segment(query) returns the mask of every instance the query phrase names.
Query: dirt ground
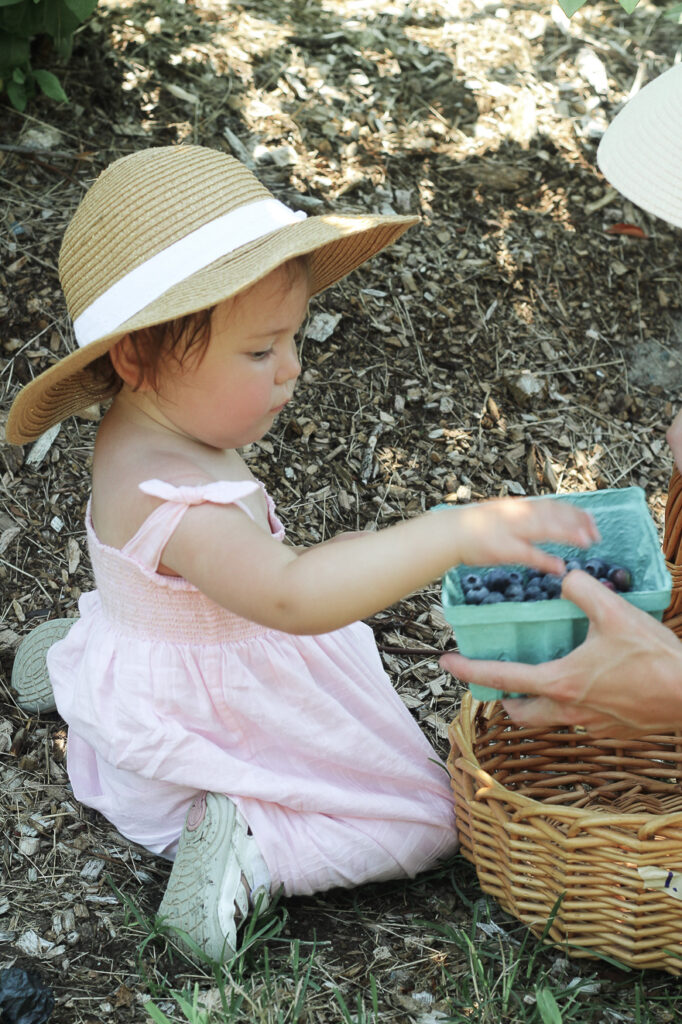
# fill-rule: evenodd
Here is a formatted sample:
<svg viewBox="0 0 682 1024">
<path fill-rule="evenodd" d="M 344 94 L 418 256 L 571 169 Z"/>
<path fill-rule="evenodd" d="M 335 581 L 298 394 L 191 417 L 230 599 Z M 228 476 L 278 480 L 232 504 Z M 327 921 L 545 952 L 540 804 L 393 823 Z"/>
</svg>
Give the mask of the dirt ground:
<svg viewBox="0 0 682 1024">
<path fill-rule="evenodd" d="M 681 29 L 662 19 L 664 5 L 643 2 L 629 18 L 613 3 L 590 4 L 569 23 L 549 4 L 460 0 L 192 0 L 157 3 L 101 0 L 96 16 L 78 34 L 70 63 L 59 70 L 44 51 L 36 58 L 58 71 L 71 102 L 61 107 L 39 99 L 22 115 L 0 104 L 0 368 L 4 390 L 2 425 L 15 390 L 73 345 L 56 269 L 61 234 L 90 181 L 114 158 L 141 148 L 191 141 L 245 158 L 276 195 L 298 210 L 417 213 L 423 219 L 397 245 L 314 302 L 302 347 L 304 370 L 296 396 L 268 438 L 248 449 L 247 459 L 275 499 L 292 541 L 305 545 L 344 530 L 379 528 L 442 502 L 639 484 L 660 524 L 671 466 L 664 433 L 682 397 L 682 298 L 678 235 L 614 194 L 595 167 L 599 135 L 631 91 L 671 65 L 682 42 Z M 14 964 L 40 970 L 58 996 L 53 1022 L 144 1021 L 139 941 L 108 879 L 149 915 L 159 903 L 169 867 L 122 840 L 104 820 L 74 802 L 65 773 L 66 730 L 57 715 L 27 716 L 16 707 L 9 684 L 14 650 L 21 637 L 44 618 L 76 615 L 79 595 L 92 587 L 83 529 L 91 447 L 101 409 L 70 420 L 41 448 L 0 447 L 0 822 L 0 968 Z M 334 978 L 359 979 L 380 946 L 395 968 L 410 914 L 464 914 L 452 892 L 435 880 L 420 889 L 388 886 L 291 902 L 288 934 L 335 938 Z M 402 697 L 436 747 L 447 755 L 446 729 L 457 710 L 462 687 L 439 671 L 436 652 L 453 646 L 435 584 L 370 620 L 389 673 Z M 395 1019 L 411 1020 L 408 993 L 429 984 L 427 959 L 394 1001 Z M 471 867 L 461 863 L 458 884 L 476 891 Z M 640 237 L 611 231 L 623 223 L 639 228 Z"/>
</svg>

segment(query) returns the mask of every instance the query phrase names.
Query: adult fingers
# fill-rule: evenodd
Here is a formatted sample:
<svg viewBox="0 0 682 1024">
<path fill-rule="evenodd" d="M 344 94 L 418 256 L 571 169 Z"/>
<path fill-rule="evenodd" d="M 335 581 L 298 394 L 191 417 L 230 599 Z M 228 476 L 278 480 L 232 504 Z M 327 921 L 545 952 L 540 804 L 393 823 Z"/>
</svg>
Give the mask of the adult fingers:
<svg viewBox="0 0 682 1024">
<path fill-rule="evenodd" d="M 470 659 L 453 652 L 443 655 L 439 660 L 439 665 L 463 681 L 508 692 L 539 693 L 549 680 L 549 674 L 543 665 L 533 666 L 524 664 L 494 660 Z"/>
<path fill-rule="evenodd" d="M 537 697 L 532 699 L 506 699 L 502 701 L 504 709 L 512 720 L 517 724 L 529 727 L 541 726 L 546 727 L 554 727 L 581 724 L 589 715 L 589 711 L 560 703 L 548 697 Z"/>
<path fill-rule="evenodd" d="M 599 622 L 607 611 L 619 611 L 623 599 L 611 591 L 587 572 L 575 569 L 569 572 L 565 577 L 562 584 L 562 597 L 569 599 L 583 610 L 591 621 Z"/>
</svg>

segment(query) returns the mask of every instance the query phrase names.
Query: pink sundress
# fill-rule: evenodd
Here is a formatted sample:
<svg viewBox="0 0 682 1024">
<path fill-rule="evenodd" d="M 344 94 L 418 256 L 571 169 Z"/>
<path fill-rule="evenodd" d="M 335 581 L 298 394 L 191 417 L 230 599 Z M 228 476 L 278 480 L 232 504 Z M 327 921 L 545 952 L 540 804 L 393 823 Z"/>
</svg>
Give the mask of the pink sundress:
<svg viewBox="0 0 682 1024">
<path fill-rule="evenodd" d="M 103 545 L 95 535 L 88 505 L 86 529 L 97 589 L 80 597 L 80 616 L 66 637 L 49 650 L 48 666 L 59 712 L 68 725 L 67 768 L 76 799 L 102 813 L 125 837 L 172 860 L 190 802 L 202 790 L 226 793 L 237 804 L 251 828 L 270 871 L 274 889 L 293 895 L 417 874 L 453 852 L 458 846 L 448 774 L 385 674 L 370 628 L 361 622 L 320 636 L 289 635 L 245 620 L 217 605 L 186 580 L 157 572 L 165 546 L 188 507 L 204 502 L 238 505 L 251 516 L 241 499 L 263 485 L 251 480 L 178 487 L 154 479 L 139 486 L 162 501 L 122 550 Z M 267 493 L 271 533 L 280 541 L 285 533 Z"/>
</svg>

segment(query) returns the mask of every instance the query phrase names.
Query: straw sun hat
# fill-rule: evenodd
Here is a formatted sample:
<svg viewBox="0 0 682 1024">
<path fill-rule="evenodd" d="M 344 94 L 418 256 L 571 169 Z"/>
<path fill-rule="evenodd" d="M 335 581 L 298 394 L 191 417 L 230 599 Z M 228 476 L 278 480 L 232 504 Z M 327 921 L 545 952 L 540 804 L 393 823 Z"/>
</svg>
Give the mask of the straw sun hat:
<svg viewBox="0 0 682 1024">
<path fill-rule="evenodd" d="M 682 65 L 676 65 L 649 83 L 628 102 L 615 118 L 604 135 L 598 149 L 597 158 L 601 171 L 614 187 L 638 206 L 678 227 L 682 227 Z"/>
<path fill-rule="evenodd" d="M 308 218 L 279 202 L 243 164 L 226 154 L 199 146 L 175 146 L 144 150 L 118 160 L 101 173 L 80 204 L 64 236 L 59 259 L 59 274 L 79 347 L 25 386 L 13 403 L 6 426 L 7 440 L 18 445 L 33 440 L 65 417 L 111 395 L 89 370 L 89 364 L 107 351 L 127 332 L 176 318 L 222 301 L 251 285 L 291 258 L 308 254 L 312 295 L 321 292 L 396 240 L 419 217 L 327 214 Z"/>
</svg>

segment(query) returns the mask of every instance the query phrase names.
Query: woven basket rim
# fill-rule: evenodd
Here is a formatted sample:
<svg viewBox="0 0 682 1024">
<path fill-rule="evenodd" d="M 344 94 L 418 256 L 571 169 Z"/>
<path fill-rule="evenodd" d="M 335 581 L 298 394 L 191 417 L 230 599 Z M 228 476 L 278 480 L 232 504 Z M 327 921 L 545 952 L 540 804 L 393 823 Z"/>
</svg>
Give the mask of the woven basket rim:
<svg viewBox="0 0 682 1024">
<path fill-rule="evenodd" d="M 489 719 L 502 702 L 496 701 L 483 702 L 477 700 L 467 691 L 463 696 L 459 713 L 450 724 L 448 731 L 451 744 L 450 764 L 466 772 L 482 783 L 475 796 L 484 791 L 486 798 L 495 798 L 518 806 L 511 819 L 517 820 L 530 814 L 558 819 L 571 820 L 574 828 L 583 823 L 592 827 L 602 823 L 606 826 L 617 827 L 620 821 L 632 827 L 638 824 L 648 832 L 655 826 L 660 827 L 671 824 L 677 819 L 682 824 L 682 810 L 657 814 L 653 812 L 604 811 L 603 809 L 579 808 L 564 804 L 540 800 L 509 788 L 490 774 L 480 763 L 474 750 L 472 739 L 475 733 L 476 721 L 482 716 Z M 529 736 L 535 734 L 540 736 L 555 733 L 557 729 L 543 729 L 535 727 L 528 730 Z M 682 746 L 682 731 L 676 730 L 664 735 L 677 738 Z M 576 731 L 572 727 L 559 727 L 563 736 Z M 452 757 L 455 746 L 459 751 L 457 757 Z M 637 739 L 645 740 L 649 737 L 643 736 Z M 628 742 L 618 740 L 622 745 Z"/>
</svg>

